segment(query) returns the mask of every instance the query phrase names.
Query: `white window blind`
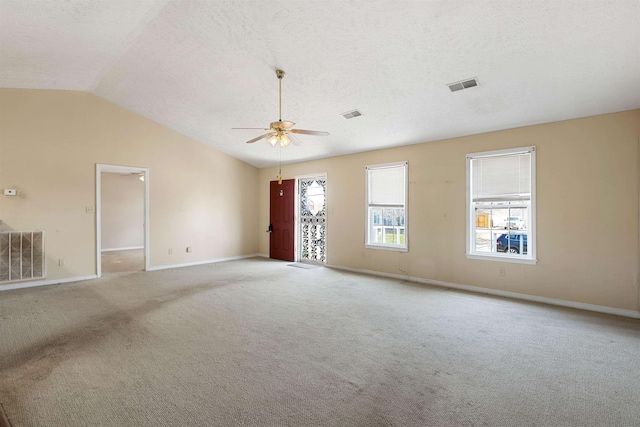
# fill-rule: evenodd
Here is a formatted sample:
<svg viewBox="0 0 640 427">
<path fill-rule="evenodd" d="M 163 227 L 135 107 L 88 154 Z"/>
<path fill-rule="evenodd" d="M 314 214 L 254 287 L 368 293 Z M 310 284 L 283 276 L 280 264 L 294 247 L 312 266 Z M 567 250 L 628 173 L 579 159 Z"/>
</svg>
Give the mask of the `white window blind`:
<svg viewBox="0 0 640 427">
<path fill-rule="evenodd" d="M 472 201 L 477 202 L 489 200 L 494 201 L 506 201 L 529 200 L 531 196 L 531 153 L 519 153 L 519 154 L 471 158 L 472 186 Z"/>
<path fill-rule="evenodd" d="M 391 205 L 404 206 L 405 200 L 405 190 L 406 186 L 405 181 L 405 165 L 371 169 L 368 169 L 368 200 L 370 206 L 381 205 L 393 206 Z"/>
<path fill-rule="evenodd" d="M 489 259 L 512 262 L 536 264 L 536 188 L 535 184 L 536 168 L 536 151 L 534 146 L 467 154 L 467 257 L 477 259 Z"/>
<path fill-rule="evenodd" d="M 369 248 L 404 251 L 408 251 L 407 236 L 408 214 L 407 209 L 408 161 L 366 166 L 366 218 L 367 216 L 365 246 Z"/>
</svg>

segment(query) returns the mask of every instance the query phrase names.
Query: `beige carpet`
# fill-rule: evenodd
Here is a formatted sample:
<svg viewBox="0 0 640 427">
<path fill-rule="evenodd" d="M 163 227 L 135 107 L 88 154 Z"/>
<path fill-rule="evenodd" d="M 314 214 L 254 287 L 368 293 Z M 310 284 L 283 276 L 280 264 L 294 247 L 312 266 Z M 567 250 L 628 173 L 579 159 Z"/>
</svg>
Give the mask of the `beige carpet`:
<svg viewBox="0 0 640 427">
<path fill-rule="evenodd" d="M 2 405 L 0 403 L 0 427 L 11 427 L 4 411 L 4 409 Z"/>
<path fill-rule="evenodd" d="M 466 293 L 320 268 L 309 270 L 289 267 L 287 262 L 253 259 L 171 270 L 115 274 L 88 282 L 0 292 L 0 400 L 13 427 L 32 426 L 633 426 L 638 425 L 640 394 L 640 321 Z"/>
</svg>

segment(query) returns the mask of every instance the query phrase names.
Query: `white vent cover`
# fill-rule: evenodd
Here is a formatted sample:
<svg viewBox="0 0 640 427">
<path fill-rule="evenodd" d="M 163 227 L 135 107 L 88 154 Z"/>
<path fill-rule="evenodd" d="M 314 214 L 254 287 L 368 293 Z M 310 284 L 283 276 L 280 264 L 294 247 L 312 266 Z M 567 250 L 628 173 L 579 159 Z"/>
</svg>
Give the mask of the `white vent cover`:
<svg viewBox="0 0 640 427">
<path fill-rule="evenodd" d="M 468 79 L 461 81 L 448 84 L 446 85 L 450 88 L 451 92 L 459 91 L 459 90 L 471 88 L 479 85 L 477 78 L 470 78 L 472 79 Z"/>
<path fill-rule="evenodd" d="M 0 283 L 21 281 L 26 280 L 31 280 L 45 277 L 45 266 L 44 235 L 44 231 L 6 231 L 0 233 Z"/>
<path fill-rule="evenodd" d="M 353 110 L 351 111 L 340 114 L 347 119 L 351 119 L 352 118 L 361 116 L 362 114 L 360 111 L 356 110 Z"/>
</svg>

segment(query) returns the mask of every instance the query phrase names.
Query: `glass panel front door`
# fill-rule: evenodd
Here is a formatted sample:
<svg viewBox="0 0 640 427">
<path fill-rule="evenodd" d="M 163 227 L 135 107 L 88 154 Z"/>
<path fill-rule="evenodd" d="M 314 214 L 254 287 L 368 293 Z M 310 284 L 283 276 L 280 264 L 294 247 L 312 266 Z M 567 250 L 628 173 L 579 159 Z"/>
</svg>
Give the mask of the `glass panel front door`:
<svg viewBox="0 0 640 427">
<path fill-rule="evenodd" d="M 325 243 L 326 231 L 326 178 L 322 177 L 317 177 L 313 178 L 299 178 L 300 222 L 300 261 L 310 261 L 326 263 L 326 247 Z"/>
</svg>

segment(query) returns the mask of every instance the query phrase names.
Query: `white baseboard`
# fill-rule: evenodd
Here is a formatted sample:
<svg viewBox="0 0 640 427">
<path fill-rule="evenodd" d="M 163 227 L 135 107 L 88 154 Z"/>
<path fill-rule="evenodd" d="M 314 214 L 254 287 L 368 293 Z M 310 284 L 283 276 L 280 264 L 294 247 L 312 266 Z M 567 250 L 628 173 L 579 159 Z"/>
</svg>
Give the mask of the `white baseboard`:
<svg viewBox="0 0 640 427">
<path fill-rule="evenodd" d="M 96 275 L 90 275 L 88 276 L 80 276 L 67 278 L 48 280 L 42 280 L 30 281 L 6 284 L 0 284 L 0 291 L 25 288 L 50 285 L 74 282 L 95 279 L 99 277 Z M 264 257 L 265 254 L 254 254 L 207 260 L 179 264 L 150 267 L 147 271 L 152 271 L 184 267 L 229 261 L 237 260 L 256 257 Z"/>
<path fill-rule="evenodd" d="M 198 261 L 178 264 L 169 265 L 155 266 L 150 267 L 147 271 L 154 271 L 168 269 L 184 267 L 223 262 L 263 256 L 260 254 L 251 254 L 249 255 L 245 255 L 230 257 Z"/>
<path fill-rule="evenodd" d="M 15 289 L 19 289 L 33 287 L 51 285 L 73 282 L 95 279 L 99 276 L 95 275 L 90 275 L 88 276 L 79 276 L 67 278 L 60 279 L 46 280 L 30 281 L 26 282 L 13 283 L 4 285 L 0 285 L 0 291 Z"/>
<path fill-rule="evenodd" d="M 376 271 L 333 265 L 326 265 L 330 268 L 383 277 L 403 280 L 431 285 L 440 287 L 457 289 L 470 292 L 486 294 L 553 305 L 579 309 L 596 312 L 621 316 L 640 319 L 640 311 L 629 310 L 597 305 L 552 298 L 519 293 L 466 285 L 426 279 L 404 275 L 380 272 Z"/>
<path fill-rule="evenodd" d="M 446 288 L 458 289 L 466 291 L 529 301 L 596 312 L 640 319 L 640 311 L 629 310 L 552 298 L 486 288 L 441 281 L 432 280 L 409 276 L 341 266 L 326 264 L 330 268 L 383 277 L 409 281 Z M 89 280 L 98 278 L 97 274 L 59 279 L 30 281 L 0 285 L 0 291 L 58 284 Z M 253 254 L 170 265 L 150 267 L 147 271 L 152 271 L 230 261 L 258 257 L 269 257 L 264 254 Z"/>
<path fill-rule="evenodd" d="M 135 247 L 131 247 L 113 248 L 101 249 L 101 252 L 122 251 L 127 250 L 131 250 L 144 249 L 144 246 L 133 246 Z"/>
</svg>

